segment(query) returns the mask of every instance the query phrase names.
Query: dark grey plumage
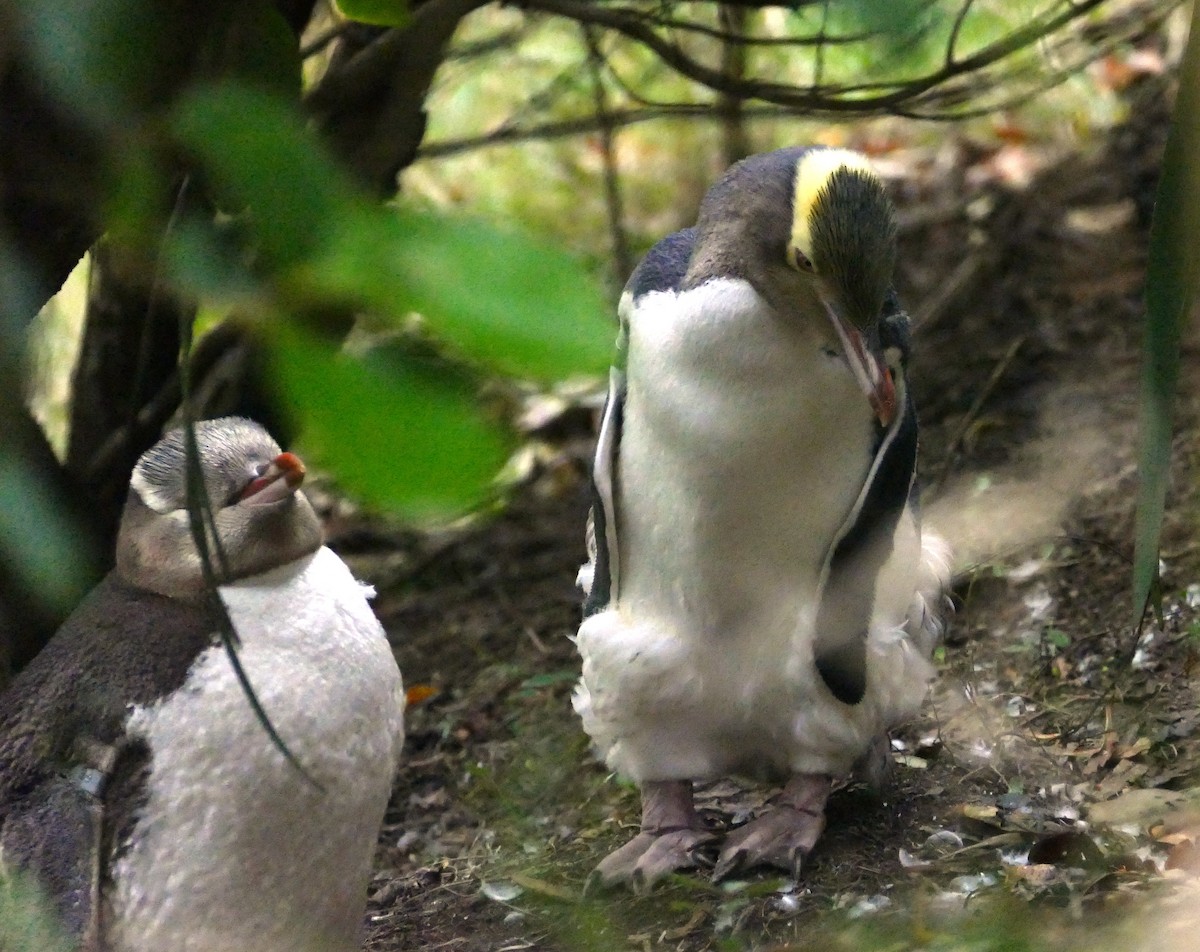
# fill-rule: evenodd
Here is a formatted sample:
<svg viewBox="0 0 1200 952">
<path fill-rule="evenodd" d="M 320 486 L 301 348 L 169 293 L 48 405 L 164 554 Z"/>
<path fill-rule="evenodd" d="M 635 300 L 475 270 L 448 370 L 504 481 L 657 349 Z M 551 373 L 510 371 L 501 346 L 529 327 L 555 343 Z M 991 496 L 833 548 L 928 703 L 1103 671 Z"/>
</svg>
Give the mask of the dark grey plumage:
<svg viewBox="0 0 1200 952">
<path fill-rule="evenodd" d="M 124 725 L 130 704 L 148 704 L 180 688 L 195 658 L 216 640 L 219 625 L 214 605 L 207 601 L 185 602 L 130 586 L 114 571 L 93 590 L 49 643 L 0 698 L 0 846 L 4 867 L 24 870 L 41 881 L 74 936 L 86 934 L 106 883 L 96 874 L 109 868 L 128 831 L 140 796 L 136 783 L 146 756 L 144 748 L 125 742 Z M 102 813 L 104 803 L 120 805 L 116 812 Z"/>
</svg>

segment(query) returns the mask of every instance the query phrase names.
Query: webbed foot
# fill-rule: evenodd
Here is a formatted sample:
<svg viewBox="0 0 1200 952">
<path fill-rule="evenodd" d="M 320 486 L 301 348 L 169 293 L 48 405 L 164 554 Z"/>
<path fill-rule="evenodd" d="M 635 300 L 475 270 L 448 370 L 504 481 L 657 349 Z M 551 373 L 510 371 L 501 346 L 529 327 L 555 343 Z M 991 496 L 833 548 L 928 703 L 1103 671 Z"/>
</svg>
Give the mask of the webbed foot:
<svg viewBox="0 0 1200 952">
<path fill-rule="evenodd" d="M 794 876 L 799 876 L 801 865 L 823 832 L 825 821 L 824 809 L 831 785 L 830 777 L 823 775 L 796 775 L 789 783 L 770 810 L 728 834 L 711 877 L 717 882 L 736 872 L 762 865 L 767 865 L 782 869 Z"/>
<path fill-rule="evenodd" d="M 595 869 L 592 879 L 605 887 L 628 882 L 638 891 L 644 890 L 676 870 L 694 868 L 701 862 L 697 849 L 716 839 L 701 823 L 694 810 L 691 781 L 655 781 L 642 784 L 642 829 L 634 839 L 607 856 Z"/>
<path fill-rule="evenodd" d="M 605 887 L 628 881 L 637 891 L 645 890 L 672 872 L 699 866 L 700 862 L 695 852 L 697 848 L 714 840 L 713 834 L 700 830 L 685 829 L 659 833 L 641 832 L 631 841 L 607 856 L 596 868 L 593 875 Z"/>
</svg>

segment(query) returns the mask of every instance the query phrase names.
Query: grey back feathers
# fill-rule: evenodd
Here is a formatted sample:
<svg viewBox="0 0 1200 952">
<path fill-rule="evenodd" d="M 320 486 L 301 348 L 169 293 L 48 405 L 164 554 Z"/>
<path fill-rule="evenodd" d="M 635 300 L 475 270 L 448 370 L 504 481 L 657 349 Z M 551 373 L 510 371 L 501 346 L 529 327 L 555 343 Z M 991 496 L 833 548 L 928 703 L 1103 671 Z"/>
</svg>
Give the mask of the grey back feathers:
<svg viewBox="0 0 1200 952">
<path fill-rule="evenodd" d="M 315 551 L 322 543 L 321 525 L 306 498 L 298 491 L 268 505 L 238 500 L 239 493 L 281 454 L 279 446 L 261 426 L 242 418 L 226 418 L 196 423 L 196 435 L 205 486 L 229 572 L 216 574 L 222 582 L 261 573 Z M 193 540 L 187 509 L 187 475 L 184 430 L 174 430 L 142 456 L 134 471 L 117 541 L 117 570 L 132 585 L 174 597 L 196 597 L 205 590 L 201 558 Z"/>
<path fill-rule="evenodd" d="M 696 239 L 696 227 L 689 227 L 669 235 L 655 244 L 634 270 L 626 285 L 625 292 L 635 299 L 653 291 L 678 290 L 681 286 L 687 273 Z"/>
<path fill-rule="evenodd" d="M 709 191 L 701 204 L 696 229 L 695 247 L 686 277 L 685 287 L 696 287 L 713 277 L 742 277 L 762 291 L 764 264 L 770 262 L 784 263 L 787 243 L 791 234 L 794 179 L 797 161 L 809 150 L 803 146 L 752 156 L 732 166 Z"/>
<path fill-rule="evenodd" d="M 215 641 L 219 623 L 210 601 L 184 602 L 130 586 L 114 572 L 90 593 L 46 647 L 0 697 L 0 861 L 36 877 L 52 897 L 71 934 L 82 935 L 98 911 L 99 870 L 107 869 L 113 850 L 127 837 L 137 798 L 114 798 L 125 807 L 100 818 L 101 791 L 89 786 L 89 778 L 105 772 L 117 783 L 126 784 L 145 760 L 145 750 L 125 743 L 124 726 L 129 704 L 148 704 L 180 687 L 197 655 Z"/>
</svg>

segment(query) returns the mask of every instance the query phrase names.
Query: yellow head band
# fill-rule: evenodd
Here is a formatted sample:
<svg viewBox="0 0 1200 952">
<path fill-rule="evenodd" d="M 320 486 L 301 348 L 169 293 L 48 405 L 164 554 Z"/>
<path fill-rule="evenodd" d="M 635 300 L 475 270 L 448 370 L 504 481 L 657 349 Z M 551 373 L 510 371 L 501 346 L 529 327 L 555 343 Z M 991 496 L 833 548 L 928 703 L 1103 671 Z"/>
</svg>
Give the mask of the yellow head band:
<svg viewBox="0 0 1200 952">
<path fill-rule="evenodd" d="M 812 258 L 812 247 L 810 218 L 813 207 L 818 197 L 834 173 L 842 169 L 847 169 L 867 174 L 874 178 L 879 178 L 866 158 L 857 152 L 844 149 L 813 149 L 804 154 L 797 164 L 794 180 L 793 207 L 793 219 L 791 237 L 792 244 L 808 258 Z"/>
</svg>

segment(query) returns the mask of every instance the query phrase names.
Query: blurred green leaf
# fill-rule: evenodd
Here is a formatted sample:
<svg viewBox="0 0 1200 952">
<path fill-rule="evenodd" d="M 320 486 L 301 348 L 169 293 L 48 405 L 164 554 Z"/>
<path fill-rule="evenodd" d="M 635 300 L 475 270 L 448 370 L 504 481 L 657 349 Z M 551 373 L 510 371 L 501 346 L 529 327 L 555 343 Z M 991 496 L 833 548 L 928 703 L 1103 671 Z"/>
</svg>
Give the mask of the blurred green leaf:
<svg viewBox="0 0 1200 952">
<path fill-rule="evenodd" d="M 297 38 L 283 16 L 273 4 L 259 0 L 236 5 L 224 42 L 219 49 L 221 62 L 216 74 L 226 77 L 234 77 L 245 83 L 290 99 L 300 97 L 302 82 L 302 62 Z"/>
<path fill-rule="evenodd" d="M 155 255 L 161 235 L 162 225 L 170 215 L 171 188 L 166 171 L 156 161 L 157 157 L 144 139 L 133 139 L 129 147 L 114 163 L 104 198 L 104 218 L 108 237 L 150 261 Z"/>
<path fill-rule="evenodd" d="M 0 550 L 6 563 L 13 565 L 20 576 L 24 590 L 37 593 L 43 604 L 65 612 L 85 595 L 91 581 L 86 575 L 85 562 L 80 559 L 80 546 L 71 521 L 45 487 L 41 476 L 24 456 L 6 451 L 0 454 L 0 499 L 5 502 L 0 508 Z"/>
<path fill-rule="evenodd" d="M 178 4 L 155 4 L 145 0 L 100 0 L 79 4 L 66 4 L 49 0 L 29 0 L 20 12 L 25 41 L 34 52 L 42 75 L 64 101 L 71 104 L 81 116 L 102 125 L 115 126 L 131 114 L 154 102 L 153 95 L 161 90 L 165 77 L 176 73 L 172 59 L 188 62 L 172 48 L 172 25 L 179 17 Z M 192 34 L 193 44 L 202 38 Z"/>
<path fill-rule="evenodd" d="M 292 107 L 269 94 L 234 83 L 223 83 L 196 89 L 184 96 L 175 108 L 171 128 L 181 144 L 197 158 L 229 211 L 250 210 L 254 233 L 270 265 L 282 268 L 297 265 L 302 259 L 315 255 L 336 224 L 352 207 L 353 192 Z"/>
<path fill-rule="evenodd" d="M 361 499 L 415 519 L 440 518 L 479 503 L 488 496 L 495 475 L 510 450 L 503 427 L 486 419 L 472 389 L 442 366 L 390 352 L 358 359 L 290 322 L 279 321 L 271 329 L 273 376 L 283 407 L 294 413 L 303 433 L 303 451 L 337 474 L 340 485 Z"/>
<path fill-rule="evenodd" d="M 93 0 L 80 4 L 66 4 L 52 0 L 30 0 L 19 7 L 22 37 L 35 54 L 40 71 L 62 101 L 71 105 L 84 120 L 122 133 L 132 120 L 161 111 L 184 86 L 200 77 L 240 77 L 244 82 L 294 97 L 299 95 L 301 66 L 297 38 L 269 0 L 211 0 L 203 5 L 176 0 Z"/>
<path fill-rule="evenodd" d="M 872 66 L 876 72 L 880 66 L 896 67 L 903 64 L 905 57 L 913 55 L 932 39 L 930 27 L 946 12 L 925 0 L 858 0 L 848 4 L 834 4 L 830 9 L 843 30 L 850 35 L 863 35 L 877 38 Z"/>
<path fill-rule="evenodd" d="M 433 332 L 466 356 L 506 374 L 548 382 L 571 373 L 603 373 L 610 363 L 613 333 L 608 306 L 598 285 L 571 256 L 513 232 L 504 232 L 480 222 L 436 217 L 408 211 L 369 208 L 344 219 L 325 256 L 317 259 L 308 278 L 336 295 L 358 295 L 380 313 L 401 316 L 409 309 L 425 315 Z"/>
<path fill-rule="evenodd" d="M 347 18 L 359 22 L 373 25 L 397 27 L 406 24 L 410 17 L 409 3 L 405 0 L 335 0 L 335 5 L 338 11 Z"/>
<path fill-rule="evenodd" d="M 248 208 L 249 225 L 288 304 L 366 306 L 384 316 L 402 318 L 417 310 L 440 340 L 465 357 L 500 373 L 546 381 L 577 373 L 603 374 L 610 360 L 612 332 L 608 306 L 597 282 L 571 256 L 514 232 L 504 232 L 480 222 L 450 219 L 378 206 L 353 190 L 290 108 L 262 93 L 228 83 L 190 94 L 177 108 L 172 129 L 197 157 L 234 208 Z M 210 255 L 194 259 L 211 276 L 219 259 Z"/>
<path fill-rule="evenodd" d="M 1200 4 L 1193 4 L 1190 35 L 1180 67 L 1179 88 L 1164 157 L 1151 230 L 1146 283 L 1147 315 L 1144 344 L 1141 403 L 1141 436 L 1133 585 L 1133 625 L 1139 625 L 1154 589 L 1158 573 L 1159 549 L 1170 463 L 1174 406 L 1179 374 L 1181 332 L 1195 305 L 1200 277 L 1200 164 L 1194 160 L 1200 148 Z"/>
<path fill-rule="evenodd" d="M 196 215 L 189 215 L 181 218 L 163 238 L 163 257 L 167 273 L 176 284 L 197 298 L 203 299 L 208 307 L 226 312 L 235 307 L 256 311 L 266 305 L 267 291 L 249 268 L 244 249 L 238 241 L 239 233 L 232 225 L 222 225 Z"/>
<path fill-rule="evenodd" d="M 67 938 L 48 900 L 32 878 L 13 870 L 3 869 L 0 873 L 0 949 L 4 952 L 69 952 L 74 946 Z"/>
</svg>

